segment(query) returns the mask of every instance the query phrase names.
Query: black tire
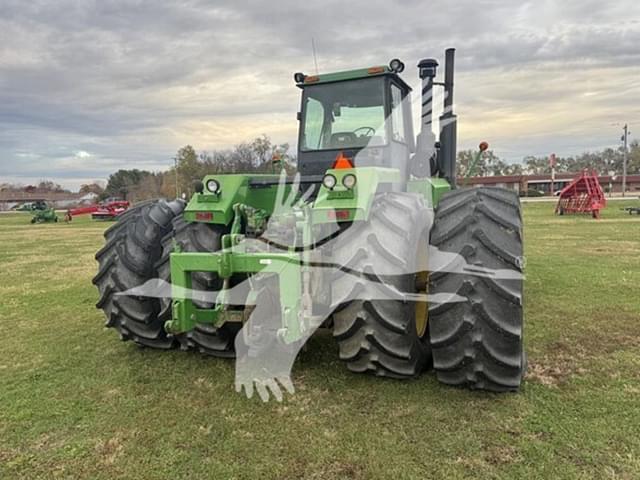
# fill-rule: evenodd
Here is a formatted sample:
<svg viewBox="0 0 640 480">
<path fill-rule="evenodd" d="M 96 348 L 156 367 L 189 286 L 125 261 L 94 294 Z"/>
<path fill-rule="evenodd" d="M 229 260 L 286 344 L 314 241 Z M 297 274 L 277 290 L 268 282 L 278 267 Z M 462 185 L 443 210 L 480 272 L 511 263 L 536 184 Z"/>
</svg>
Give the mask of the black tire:
<svg viewBox="0 0 640 480">
<path fill-rule="evenodd" d="M 526 358 L 523 345 L 523 244 L 521 206 L 516 192 L 495 188 L 474 188 L 453 191 L 443 196 L 436 211 L 434 226 L 431 233 L 431 245 L 441 251 L 457 254 L 448 266 L 441 267 L 430 274 L 429 293 L 433 295 L 451 296 L 456 295 L 467 300 L 453 299 L 450 303 L 432 304 L 429 311 L 429 326 L 434 365 L 438 380 L 446 384 L 500 392 L 518 390 L 526 369 Z M 466 272 L 473 267 L 511 272 L 511 277 L 493 278 L 489 275 L 478 276 Z"/>
<path fill-rule="evenodd" d="M 180 200 L 169 202 L 160 200 L 141 204 L 133 208 L 114 225 L 105 232 L 106 245 L 94 256 L 99 263 L 99 270 L 93 281 L 101 294 L 96 307 L 102 309 L 106 316 L 106 326 L 117 330 L 123 341 L 131 340 L 141 346 L 163 349 L 175 347 L 175 340 L 167 336 L 164 329 L 163 321 L 158 317 L 159 303 L 155 298 L 120 296 L 116 294 L 143 284 L 148 280 L 158 277 L 155 266 L 161 255 L 161 241 L 169 230 L 173 218 L 184 209 L 184 203 Z"/>
<path fill-rule="evenodd" d="M 157 200 L 149 200 L 138 203 L 133 207 L 124 212 L 117 217 L 117 221 L 106 230 L 104 234 L 105 238 L 107 241 L 116 236 L 120 235 L 122 231 L 127 229 L 128 227 L 127 219 L 132 216 L 138 215 L 142 210 L 153 205 L 159 201 Z"/>
<path fill-rule="evenodd" d="M 417 303 L 396 298 L 390 292 L 416 293 L 416 262 L 420 252 L 426 253 L 428 242 L 429 213 L 419 196 L 406 193 L 378 194 L 372 205 L 370 218 L 367 222 L 355 223 L 336 239 L 332 252 L 333 263 L 343 267 L 332 283 L 332 296 L 334 300 L 341 298 L 353 299 L 333 314 L 333 334 L 338 343 L 341 360 L 345 361 L 350 371 L 394 378 L 414 378 L 430 364 L 431 355 L 426 324 L 421 336 L 416 329 L 416 311 Z M 345 274 L 344 269 L 365 273 L 359 276 Z M 366 291 L 377 288 L 378 292 Z M 426 289 L 426 276 L 423 284 Z M 426 322 L 426 304 L 424 312 Z"/>
<path fill-rule="evenodd" d="M 163 240 L 163 252 L 162 257 L 157 266 L 159 277 L 167 282 L 171 281 L 169 256 L 174 249 L 175 244 L 179 245 L 182 252 L 214 252 L 221 248 L 221 236 L 228 232 L 228 228 L 224 226 L 201 223 L 188 223 L 180 215 L 173 220 L 172 230 Z M 235 336 L 243 325 L 227 324 L 217 328 L 209 324 L 198 324 L 192 331 L 176 336 L 180 343 L 181 348 L 185 350 L 194 349 L 204 354 L 217 357 L 230 358 L 235 357 L 234 344 Z M 216 274 L 208 272 L 192 272 L 192 289 L 202 291 L 221 289 L 222 283 Z M 161 299 L 161 311 L 159 317 L 164 321 L 171 320 L 171 299 Z M 193 301 L 200 308 L 210 308 L 214 305 Z"/>
</svg>

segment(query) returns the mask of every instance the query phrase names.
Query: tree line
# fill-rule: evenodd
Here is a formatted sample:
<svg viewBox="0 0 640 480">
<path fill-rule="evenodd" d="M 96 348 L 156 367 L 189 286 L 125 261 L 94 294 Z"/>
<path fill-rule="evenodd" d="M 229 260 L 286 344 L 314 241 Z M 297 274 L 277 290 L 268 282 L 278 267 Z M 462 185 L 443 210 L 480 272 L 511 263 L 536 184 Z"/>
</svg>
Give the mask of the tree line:
<svg viewBox="0 0 640 480">
<path fill-rule="evenodd" d="M 572 173 L 579 172 L 585 169 L 594 170 L 602 175 L 621 175 L 623 170 L 623 163 L 624 149 L 621 147 L 617 149 L 607 148 L 598 152 L 587 152 L 577 156 L 557 157 L 555 169 L 557 173 Z M 536 175 L 551 174 L 551 168 L 548 157 L 526 156 L 521 163 L 506 163 L 495 155 L 493 151 L 489 150 L 478 160 L 470 176 Z M 640 174 L 640 143 L 637 139 L 630 143 L 628 152 L 627 169 L 628 174 Z M 475 150 L 464 150 L 457 153 L 457 175 L 461 177 L 465 176 L 469 170 Z"/>
<path fill-rule="evenodd" d="M 188 198 L 193 192 L 193 183 L 208 174 L 225 173 L 268 173 L 280 171 L 280 166 L 274 165 L 273 158 L 279 158 L 289 173 L 295 172 L 295 159 L 289 152 L 289 144 L 275 144 L 264 134 L 250 142 L 242 142 L 231 149 L 197 153 L 193 146 L 188 145 L 179 149 L 175 158 L 175 166 L 164 172 L 153 172 L 135 169 L 131 170 L 119 170 L 110 176 L 106 188 L 100 197 L 105 198 L 114 197 L 126 199 L 134 202 L 146 199 L 162 197 L 173 198 L 184 195 Z"/>
<path fill-rule="evenodd" d="M 188 197 L 193 193 L 193 180 L 203 178 L 206 174 L 227 173 L 261 173 L 277 171 L 273 169 L 272 158 L 276 152 L 281 156 L 287 169 L 292 174 L 295 170 L 295 159 L 289 152 L 289 144 L 276 145 L 264 134 L 250 142 L 242 143 L 229 150 L 196 153 L 194 148 L 188 145 L 179 150 L 176 157 L 177 170 L 172 168 L 164 172 L 152 172 L 136 170 L 121 170 L 111 175 L 102 197 L 117 197 L 135 201 L 151 198 L 162 197 L 169 198 L 184 194 Z M 508 163 L 499 158 L 493 151 L 489 150 L 482 155 L 471 172 L 471 176 L 510 176 L 551 174 L 551 169 L 548 157 L 526 156 L 521 163 Z M 623 151 L 622 147 L 618 149 L 608 148 L 599 152 L 587 152 L 577 156 L 556 157 L 556 173 L 580 172 L 584 169 L 594 170 L 603 175 L 613 172 L 618 175 L 622 173 Z M 628 174 L 640 174 L 640 143 L 636 140 L 630 144 L 628 159 Z M 475 151 L 471 150 L 461 150 L 457 156 L 457 175 L 461 177 L 466 175 L 472 163 Z"/>
<path fill-rule="evenodd" d="M 41 180 L 38 184 L 32 185 L 18 185 L 10 183 L 0 183 L 0 191 L 5 191 L 35 193 L 71 193 L 69 190 L 64 188 L 60 185 L 52 181 L 46 180 Z"/>
<path fill-rule="evenodd" d="M 268 136 L 264 135 L 249 142 L 243 142 L 230 149 L 198 152 L 189 144 L 178 150 L 175 159 L 175 166 L 166 171 L 156 172 L 137 169 L 122 169 L 110 175 L 105 189 L 98 182 L 82 185 L 79 193 L 94 193 L 102 200 L 109 198 L 120 198 L 135 202 L 152 198 L 174 198 L 183 194 L 188 197 L 193 193 L 193 182 L 208 174 L 231 173 L 260 173 L 279 172 L 281 166 L 275 166 L 271 159 L 279 157 L 289 174 L 295 173 L 295 156 L 290 153 L 289 144 L 274 144 Z M 493 151 L 489 150 L 483 154 L 474 167 L 471 176 L 535 175 L 550 174 L 551 170 L 548 157 L 526 156 L 521 163 L 508 163 L 499 158 Z M 598 152 L 589 152 L 576 156 L 556 157 L 556 173 L 578 172 L 584 169 L 596 170 L 599 174 L 606 175 L 612 172 L 616 175 L 622 174 L 623 150 L 622 146 L 618 149 L 608 148 Z M 0 184 L 0 190 L 14 190 L 40 192 L 70 192 L 52 181 L 43 180 L 38 185 L 21 186 L 5 183 Z M 640 174 L 640 142 L 633 140 L 629 146 L 627 174 Z M 457 153 L 457 175 L 464 178 L 472 165 L 475 150 L 462 150 Z"/>
</svg>

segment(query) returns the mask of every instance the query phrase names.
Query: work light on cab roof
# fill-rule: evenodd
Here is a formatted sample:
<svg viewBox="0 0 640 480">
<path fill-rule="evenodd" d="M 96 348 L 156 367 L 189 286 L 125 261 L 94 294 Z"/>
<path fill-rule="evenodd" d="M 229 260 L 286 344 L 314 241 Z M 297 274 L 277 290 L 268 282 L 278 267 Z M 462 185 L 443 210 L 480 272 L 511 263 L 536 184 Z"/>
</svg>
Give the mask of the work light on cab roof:
<svg viewBox="0 0 640 480">
<path fill-rule="evenodd" d="M 316 83 L 324 79 L 329 79 L 335 75 L 342 75 L 346 76 L 350 74 L 355 77 L 362 71 L 359 70 L 352 70 L 354 71 L 340 72 L 335 74 L 319 75 L 307 75 L 301 72 L 294 73 L 294 80 L 297 85 Z M 405 65 L 399 58 L 395 58 L 390 61 L 389 66 L 373 66 L 366 69 L 366 75 L 374 75 L 386 73 L 393 73 L 398 74 L 403 72 L 405 68 Z"/>
</svg>

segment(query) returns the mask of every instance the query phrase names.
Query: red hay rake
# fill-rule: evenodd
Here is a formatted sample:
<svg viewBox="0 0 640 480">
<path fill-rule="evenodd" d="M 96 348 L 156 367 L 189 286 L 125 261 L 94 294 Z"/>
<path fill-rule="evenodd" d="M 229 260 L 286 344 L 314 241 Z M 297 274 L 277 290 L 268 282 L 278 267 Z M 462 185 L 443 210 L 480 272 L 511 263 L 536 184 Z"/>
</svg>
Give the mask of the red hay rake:
<svg viewBox="0 0 640 480">
<path fill-rule="evenodd" d="M 599 183 L 597 173 L 585 170 L 575 178 L 571 183 L 561 190 L 558 203 L 556 207 L 555 213 L 560 215 L 582 213 L 589 213 L 596 219 L 600 217 L 600 210 L 606 206 L 606 200 L 602 189 Z"/>
</svg>

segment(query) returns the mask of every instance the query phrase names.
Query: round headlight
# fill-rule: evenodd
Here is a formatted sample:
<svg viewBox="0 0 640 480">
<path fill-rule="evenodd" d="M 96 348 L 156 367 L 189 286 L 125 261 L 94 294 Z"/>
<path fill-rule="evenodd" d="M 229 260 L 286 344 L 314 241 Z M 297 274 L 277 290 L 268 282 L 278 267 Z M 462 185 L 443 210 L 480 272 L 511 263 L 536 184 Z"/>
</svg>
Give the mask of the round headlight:
<svg viewBox="0 0 640 480">
<path fill-rule="evenodd" d="M 206 187 L 208 191 L 215 194 L 219 193 L 221 188 L 220 184 L 217 180 L 213 179 L 211 179 L 206 182 Z"/>
<path fill-rule="evenodd" d="M 326 174 L 328 175 L 325 175 L 322 181 L 324 187 L 330 190 L 334 188 L 337 182 L 336 177 L 330 174 Z"/>
<path fill-rule="evenodd" d="M 391 60 L 390 64 L 389 66 L 392 71 L 396 73 L 401 73 L 404 69 L 404 63 L 400 60 L 396 58 L 396 59 Z"/>
<path fill-rule="evenodd" d="M 355 175 L 351 174 L 348 174 L 343 177 L 342 182 L 343 186 L 347 188 L 348 189 L 353 189 L 356 184 L 357 180 Z"/>
</svg>

